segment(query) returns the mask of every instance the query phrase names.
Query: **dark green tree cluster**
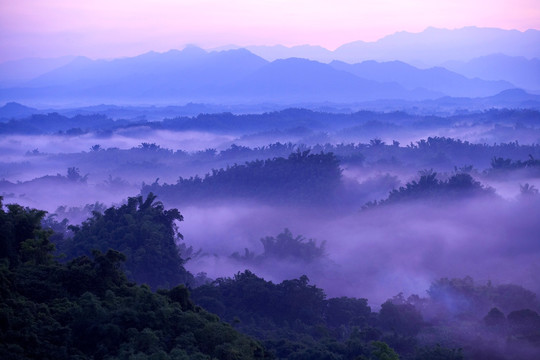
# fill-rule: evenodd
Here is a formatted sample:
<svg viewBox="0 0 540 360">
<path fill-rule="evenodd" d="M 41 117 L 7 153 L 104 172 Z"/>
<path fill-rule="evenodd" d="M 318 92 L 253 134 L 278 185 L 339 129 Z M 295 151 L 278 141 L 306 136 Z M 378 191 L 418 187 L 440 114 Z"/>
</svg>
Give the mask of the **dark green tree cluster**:
<svg viewBox="0 0 540 360">
<path fill-rule="evenodd" d="M 312 324 L 316 322 L 321 313 L 325 296 L 322 290 L 312 285 L 308 285 L 308 279 L 304 276 L 299 279 L 285 281 L 276 285 L 258 277 L 247 269 L 245 272 L 236 274 L 233 278 L 220 278 L 209 284 L 193 289 L 193 295 L 197 302 L 209 310 L 221 314 L 227 319 L 233 320 L 236 315 L 244 321 L 249 321 L 251 316 L 270 318 L 275 323 L 282 324 L 286 321 L 293 321 L 297 319 L 307 323 Z M 240 308 L 243 313 L 237 313 Z"/>
<path fill-rule="evenodd" d="M 300 235 L 295 237 L 288 228 L 275 237 L 269 236 L 260 239 L 264 249 L 263 254 L 257 255 L 246 248 L 244 255 L 240 255 L 237 251 L 230 256 L 238 261 L 260 263 L 269 260 L 289 260 L 300 261 L 309 263 L 322 258 L 325 256 L 325 242 L 317 244 L 316 240 L 310 239 L 306 239 Z"/>
<path fill-rule="evenodd" d="M 181 285 L 154 294 L 147 285 L 138 286 L 128 281 L 121 268 L 125 255 L 110 249 L 105 253 L 94 251 L 92 257 L 82 256 L 63 264 L 54 260 L 52 254 L 54 246 L 49 240 L 50 231 L 44 230 L 39 226 L 45 212 L 8 204 L 6 212 L 0 202 L 0 358 L 8 360 L 23 359 L 192 359 L 264 359 L 270 356 L 259 343 L 237 332 L 229 325 L 222 323 L 218 317 L 193 304 L 187 289 Z"/>
<path fill-rule="evenodd" d="M 416 336 L 424 325 L 423 319 L 418 309 L 416 309 L 414 305 L 404 302 L 397 302 L 389 300 L 381 305 L 381 309 L 379 313 L 379 324 L 383 330 L 391 331 L 411 337 Z"/>
<path fill-rule="evenodd" d="M 30 358 L 57 359 L 139 359 L 254 359 L 272 356 L 283 359 L 369 359 L 462 360 L 464 355 L 453 347 L 463 347 L 465 356 L 473 358 L 492 357 L 526 359 L 539 350 L 540 326 L 539 305 L 535 294 L 517 285 L 476 284 L 472 279 L 440 279 L 432 284 L 427 300 L 414 295 L 405 300 L 401 294 L 383 303 L 378 313 L 372 312 L 365 299 L 341 297 L 328 299 L 322 289 L 310 284 L 306 276 L 273 284 L 246 270 L 230 278 L 222 278 L 193 289 L 193 302 L 186 287 L 181 285 L 155 293 L 147 286 L 129 282 L 122 270 L 126 256 L 115 250 L 91 250 L 91 256 L 80 256 L 62 264 L 53 259 L 54 245 L 49 241 L 53 231 L 40 227 L 45 212 L 8 204 L 7 211 L 0 205 L 0 357 L 8 359 Z M 178 236 L 172 220 L 181 220 L 178 211 L 167 212 L 152 196 L 145 200 L 141 197 L 131 198 L 126 205 L 97 213 L 76 231 L 82 247 L 85 226 L 96 229 L 86 232 L 88 242 L 114 230 L 114 223 L 127 233 L 146 231 L 150 221 L 165 224 L 158 231 Z M 486 332 L 474 338 L 460 335 L 469 327 Z M 235 331 L 240 330 L 262 341 L 266 348 Z M 200 306 L 217 314 L 237 328 L 221 323 L 218 317 L 203 310 Z M 501 346 L 488 346 L 494 339 L 506 339 Z M 279 242 L 275 237 L 267 241 L 270 249 Z M 142 227 L 132 227 L 133 216 Z M 295 239 L 290 232 L 283 232 L 287 239 Z M 430 318 L 426 322 L 420 312 Z M 97 232 L 97 228 L 105 229 L 103 233 Z"/>
<path fill-rule="evenodd" d="M 512 159 L 500 157 L 493 157 L 491 161 L 491 167 L 488 171 L 488 175 L 499 175 L 515 170 L 524 169 L 531 173 L 535 175 L 540 174 L 540 159 L 536 159 L 530 154 L 528 159 L 524 161 L 520 160 L 514 161 Z"/>
<path fill-rule="evenodd" d="M 265 280 L 246 270 L 245 272 L 236 274 L 233 278 L 220 278 L 211 283 L 193 289 L 193 298 L 195 302 L 233 324 L 236 328 L 261 340 L 276 357 L 282 359 L 398 359 L 398 355 L 404 359 L 429 359 L 428 355 L 436 352 L 440 353 L 439 359 L 452 360 L 464 359 L 460 352 L 441 347 L 419 347 L 415 337 L 425 324 L 418 310 L 409 304 L 389 302 L 384 304 L 379 314 L 372 312 L 365 299 L 360 299 L 344 297 L 327 299 L 322 289 L 310 284 L 306 276 L 276 284 Z"/>
<path fill-rule="evenodd" d="M 386 199 L 367 203 L 364 208 L 374 207 L 372 206 L 399 203 L 409 201 L 421 200 L 436 201 L 448 201 L 461 199 L 473 196 L 484 196 L 491 197 L 495 196 L 495 192 L 493 188 L 487 187 L 474 179 L 470 174 L 462 172 L 455 174 L 446 180 L 441 180 L 437 179 L 437 173 L 431 170 L 421 172 L 419 180 L 414 180 L 408 183 L 403 187 L 391 191 Z"/>
<path fill-rule="evenodd" d="M 112 249 L 122 252 L 126 257 L 125 270 L 128 278 L 137 282 L 147 284 L 152 288 L 169 287 L 182 283 L 189 283 L 192 277 L 183 267 L 184 261 L 181 256 L 178 245 L 182 236 L 178 231 L 176 222 L 184 220 L 178 209 L 165 210 L 163 204 L 156 200 L 156 195 L 150 194 L 145 199 L 141 196 L 128 198 L 127 204 L 117 207 L 112 207 L 102 212 L 93 212 L 93 216 L 78 226 L 70 227 L 73 232 L 72 238 L 64 239 L 57 242 L 59 253 L 65 254 L 68 259 L 83 255 L 89 255 L 96 249 L 103 252 Z"/>
<path fill-rule="evenodd" d="M 174 199 L 182 202 L 209 199 L 222 199 L 226 197 L 235 197 L 255 199 L 263 199 L 274 202 L 298 201 L 303 202 L 318 202 L 329 200 L 339 187 L 341 178 L 341 170 L 337 158 L 331 153 L 312 154 L 307 150 L 294 152 L 286 158 L 281 157 L 265 160 L 259 160 L 247 162 L 243 165 L 236 164 L 225 169 L 214 170 L 203 178 L 197 177 L 192 177 L 188 179 L 180 178 L 176 184 L 172 185 L 166 184 L 160 185 L 156 182 L 150 185 L 143 185 L 142 194 L 154 193 L 163 198 Z"/>
</svg>

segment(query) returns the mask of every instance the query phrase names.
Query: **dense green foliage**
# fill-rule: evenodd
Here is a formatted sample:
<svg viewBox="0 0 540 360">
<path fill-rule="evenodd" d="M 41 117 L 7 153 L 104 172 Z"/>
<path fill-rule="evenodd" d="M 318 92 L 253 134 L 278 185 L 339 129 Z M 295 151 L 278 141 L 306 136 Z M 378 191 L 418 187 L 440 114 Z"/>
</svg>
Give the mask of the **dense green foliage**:
<svg viewBox="0 0 540 360">
<path fill-rule="evenodd" d="M 74 227 L 73 239 L 60 238 L 59 245 L 93 255 L 77 257 L 64 264 L 57 263 L 52 256 L 51 231 L 42 229 L 40 224 L 46 212 L 10 205 L 1 210 L 1 283 L 2 309 L 0 321 L 3 358 L 135 358 L 139 357 L 172 358 L 251 358 L 267 356 L 263 348 L 238 334 L 193 303 L 185 287 L 180 286 L 152 293 L 150 288 L 129 283 L 121 268 L 127 256 L 113 249 L 125 249 L 131 255 L 137 241 L 146 249 L 178 254 L 178 232 L 174 223 L 183 219 L 176 209 L 166 210 L 151 194 L 145 201 L 141 196 L 130 198 L 125 205 L 97 212 L 79 227 Z M 517 285 L 476 284 L 472 279 L 441 279 L 433 283 L 426 300 L 414 295 L 405 300 L 401 294 L 382 304 L 379 313 L 372 312 L 365 299 L 327 298 L 322 289 L 310 284 L 306 276 L 273 284 L 248 271 L 192 289 L 195 302 L 233 324 L 236 329 L 260 339 L 275 357 L 287 359 L 398 359 L 455 359 L 463 358 L 462 352 L 451 348 L 459 344 L 471 358 L 491 356 L 497 353 L 512 353 L 515 358 L 526 358 L 540 346 L 540 326 L 539 305 L 535 294 Z M 261 258 L 281 258 L 287 255 L 307 261 L 322 254 L 324 247 L 286 231 L 276 237 L 263 238 L 264 253 Z M 154 262 L 152 269 L 134 266 L 143 278 L 175 278 L 168 272 L 170 264 L 166 259 Z M 463 336 L 470 327 L 486 339 L 509 338 L 508 342 L 494 347 Z M 171 257 L 172 261 L 187 276 L 180 257 Z M 434 337 L 437 343 L 425 340 Z M 103 252 L 92 248 L 101 246 Z"/>
<path fill-rule="evenodd" d="M 247 162 L 243 165 L 236 164 L 225 169 L 214 170 L 203 178 L 193 177 L 186 179 L 181 177 L 175 185 L 160 185 L 156 183 L 143 186 L 142 194 L 154 193 L 164 198 L 173 199 L 183 202 L 208 199 L 218 199 L 233 197 L 262 199 L 272 202 L 287 202 L 291 201 L 304 202 L 323 202 L 332 198 L 340 185 L 341 171 L 337 158 L 331 153 L 312 154 L 308 151 L 297 151 L 292 153 L 286 158 L 281 157 L 265 160 L 259 160 Z"/>
<path fill-rule="evenodd" d="M 415 337 L 426 324 L 418 310 L 412 304 L 389 301 L 384 304 L 379 313 L 372 312 L 365 299 L 342 297 L 328 299 L 322 289 L 310 284 L 306 276 L 276 284 L 264 280 L 249 271 L 237 274 L 232 278 L 223 278 L 192 290 L 194 301 L 232 323 L 237 329 L 261 339 L 269 350 L 277 357 L 283 359 L 398 359 L 398 355 L 405 359 L 428 359 L 427 354 L 438 352 L 441 359 L 463 359 L 459 351 L 440 347 L 419 347 Z"/>
<path fill-rule="evenodd" d="M 275 284 L 258 277 L 249 271 L 237 274 L 232 278 L 224 278 L 194 289 L 193 296 L 195 301 L 230 322 L 238 329 L 263 341 L 267 348 L 279 358 L 288 359 L 365 359 L 394 358 L 423 360 L 434 359 L 446 360 L 495 358 L 506 359 L 527 359 L 540 351 L 540 317 L 537 312 L 540 308 L 535 294 L 517 285 L 504 285 L 478 284 L 468 277 L 461 279 L 441 279 L 433 283 L 426 298 L 413 295 L 406 299 L 400 294 L 382 304 L 379 313 L 373 312 L 365 299 L 346 298 L 327 298 L 322 290 L 309 284 L 307 277 Z M 382 358 L 375 355 L 382 348 L 389 350 Z"/>
<path fill-rule="evenodd" d="M 53 246 L 48 239 L 49 232 L 41 229 L 40 221 L 45 212 L 10 205 L 4 210 L 0 203 L 1 248 L 0 263 L 0 358 L 8 360 L 15 359 L 227 359 L 263 359 L 269 356 L 258 343 L 239 333 L 213 315 L 193 304 L 185 287 L 181 285 L 154 293 L 146 286 L 138 286 L 128 281 L 120 269 L 125 256 L 111 249 L 105 253 L 94 251 L 92 257 L 79 257 L 65 264 L 58 263 L 52 257 Z"/>
<path fill-rule="evenodd" d="M 112 249 L 122 252 L 127 258 L 125 269 L 128 278 L 137 282 L 147 284 L 152 288 L 169 287 L 182 283 L 189 283 L 192 277 L 183 267 L 184 260 L 180 256 L 178 245 L 182 235 L 178 233 L 176 222 L 184 219 L 177 209 L 165 210 L 163 204 L 155 201 L 156 196 L 149 194 L 145 200 L 142 196 L 128 198 L 127 204 L 117 207 L 112 207 L 102 212 L 93 212 L 93 216 L 78 226 L 70 227 L 74 233 L 72 237 L 65 238 L 57 242 L 59 252 L 65 254 L 68 259 L 83 255 L 89 255 L 96 249 L 103 252 Z"/>
<path fill-rule="evenodd" d="M 327 300 L 323 290 L 309 284 L 308 278 L 304 276 L 295 280 L 287 280 L 277 285 L 258 277 L 249 271 L 237 274 L 232 278 L 218 279 L 211 284 L 204 285 L 193 290 L 194 301 L 232 323 L 240 330 L 264 340 L 266 345 L 278 358 L 289 359 L 339 359 L 352 358 L 362 355 L 370 356 L 369 341 L 378 339 L 359 340 L 362 336 L 358 331 L 349 336 L 351 325 L 366 326 L 372 314 L 366 299 L 342 298 Z M 325 323 L 328 318 L 329 324 Z"/>
<path fill-rule="evenodd" d="M 0 357 L 7 359 L 33 358 L 48 359 L 251 359 L 275 357 L 282 359 L 370 359 L 460 360 L 464 358 L 529 359 L 540 350 L 540 306 L 535 294 L 517 285 L 478 284 L 471 279 L 441 279 L 433 283 L 426 298 L 413 295 L 406 299 L 400 294 L 382 304 L 379 312 L 373 312 L 365 299 L 343 297 L 327 298 L 323 290 L 311 284 L 306 276 L 274 284 L 247 271 L 194 288 L 191 297 L 186 286 L 170 283 L 171 289 L 154 292 L 146 285 L 139 286 L 129 281 L 122 269 L 127 256 L 116 250 L 123 246 L 131 254 L 137 239 L 150 249 L 157 247 L 160 251 L 179 250 L 175 238 L 179 237 L 174 221 L 182 220 L 177 209 L 167 210 L 151 195 L 144 200 L 141 196 L 129 199 L 126 205 L 96 213 L 75 231 L 73 240 L 61 238 L 59 244 L 77 247 L 91 253 L 59 264 L 53 257 L 52 231 L 40 227 L 45 212 L 14 205 L 0 206 Z M 324 248 L 286 231 L 276 237 L 264 237 L 265 257 L 282 256 L 292 248 L 292 254 L 301 259 Z M 176 276 L 167 272 L 170 260 L 191 278 L 181 265 L 181 258 L 153 262 L 154 268 L 138 268 L 142 276 Z M 237 330 L 261 340 L 264 346 L 240 334 Z M 109 247 L 101 252 L 91 247 L 105 244 Z M 225 324 L 203 308 L 218 315 L 233 326 Z"/>
</svg>

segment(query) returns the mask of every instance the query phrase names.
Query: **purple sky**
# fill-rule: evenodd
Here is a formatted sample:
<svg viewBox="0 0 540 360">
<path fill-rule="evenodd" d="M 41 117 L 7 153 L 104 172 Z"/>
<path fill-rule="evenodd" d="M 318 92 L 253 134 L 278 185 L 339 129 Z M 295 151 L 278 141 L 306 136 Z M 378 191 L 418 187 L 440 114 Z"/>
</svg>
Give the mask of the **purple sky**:
<svg viewBox="0 0 540 360">
<path fill-rule="evenodd" d="M 94 58 L 103 58 L 134 55 L 149 51 L 164 51 L 174 48 L 182 48 L 187 44 L 196 44 L 206 49 L 230 44 L 242 45 L 268 45 L 281 44 L 289 46 L 304 44 L 319 45 L 333 49 L 345 43 L 358 40 L 373 41 L 398 31 L 420 32 L 429 26 L 452 29 L 467 26 L 492 27 L 523 30 L 540 27 L 540 7 L 537 0 L 336 0 L 329 1 L 315 0 L 105 0 L 74 1 L 70 0 L 0 0 L 0 61 L 28 57 L 53 57 L 65 55 L 82 55 Z"/>
</svg>

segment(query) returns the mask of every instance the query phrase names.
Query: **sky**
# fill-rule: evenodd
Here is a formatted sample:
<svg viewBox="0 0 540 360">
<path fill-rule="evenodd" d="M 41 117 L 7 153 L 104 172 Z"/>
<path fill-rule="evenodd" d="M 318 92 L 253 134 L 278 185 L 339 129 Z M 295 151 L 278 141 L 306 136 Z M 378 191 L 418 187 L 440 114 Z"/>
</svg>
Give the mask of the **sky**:
<svg viewBox="0 0 540 360">
<path fill-rule="evenodd" d="M 540 0 L 297 0 L 87 0 L 83 1 L 63 0 L 0 0 L 0 62 L 28 57 L 56 57 L 66 55 L 81 55 L 93 58 L 108 58 L 137 55 L 149 51 L 164 51 L 183 48 L 187 44 L 194 44 L 207 49 L 233 44 L 241 46 L 282 44 L 288 46 L 307 44 L 322 46 L 332 50 L 345 43 L 359 40 L 374 41 L 398 31 L 419 32 L 430 26 L 450 29 L 472 26 L 523 30 L 540 28 Z"/>
</svg>

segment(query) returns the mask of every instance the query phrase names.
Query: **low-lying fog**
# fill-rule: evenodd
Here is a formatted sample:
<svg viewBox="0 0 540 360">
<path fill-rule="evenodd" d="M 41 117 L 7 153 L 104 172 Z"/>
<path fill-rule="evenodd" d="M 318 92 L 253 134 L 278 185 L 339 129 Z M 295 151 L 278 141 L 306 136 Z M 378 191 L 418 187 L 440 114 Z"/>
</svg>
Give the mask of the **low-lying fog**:
<svg viewBox="0 0 540 360">
<path fill-rule="evenodd" d="M 332 133 L 301 129 L 250 134 L 213 133 L 200 131 L 177 132 L 144 128 L 126 128 L 104 136 L 88 133 L 74 136 L 60 135 L 5 135 L 0 140 L 0 191 L 5 203 L 16 203 L 53 212 L 60 206 L 77 207 L 100 202 L 110 207 L 140 193 L 143 182 L 176 183 L 178 177 L 203 176 L 211 170 L 258 159 L 286 156 L 294 150 L 330 146 L 341 160 L 342 181 L 346 189 L 346 197 L 327 206 L 275 205 L 252 199 L 221 199 L 179 203 L 166 198 L 158 198 L 168 207 L 177 207 L 186 220 L 178 225 L 187 245 L 201 251 L 192 255 L 186 266 L 193 273 L 205 272 L 210 278 L 230 276 L 249 267 L 258 275 L 277 282 L 304 274 L 331 296 L 343 295 L 368 298 L 372 304 L 378 304 L 400 292 L 423 295 L 431 282 L 439 278 L 471 276 L 479 281 L 512 282 L 540 293 L 540 221 L 540 201 L 520 197 L 520 186 L 528 184 L 540 189 L 539 173 L 516 169 L 502 175 L 488 171 L 492 159 L 499 156 L 522 162 L 540 157 L 538 129 L 527 131 L 516 127 L 478 126 L 473 129 L 456 127 L 402 132 L 366 128 Z M 391 190 L 418 179 L 418 171 L 433 168 L 444 180 L 458 168 L 469 165 L 468 172 L 484 185 L 493 187 L 498 195 L 493 198 L 471 198 L 433 203 L 418 202 L 388 205 L 362 210 L 366 202 L 386 198 Z M 231 257 L 234 252 L 243 255 L 246 248 L 257 256 L 264 253 L 260 238 L 280 235 L 287 227 L 294 235 L 316 240 L 319 246 L 324 240 L 325 256 L 308 262 L 295 259 L 249 261 Z M 408 146 L 430 136 L 445 136 L 478 143 L 519 140 L 511 145 L 462 148 L 460 144 L 429 146 Z M 357 143 L 349 149 L 335 147 L 341 143 Z M 369 140 L 382 140 L 379 145 Z M 281 146 L 268 146 L 279 141 Z"/>
<path fill-rule="evenodd" d="M 466 201 L 444 204 L 417 204 L 395 205 L 344 214 L 321 208 L 270 207 L 255 203 L 249 204 L 234 202 L 214 207 L 187 207 L 182 210 L 186 221 L 180 225 L 187 243 L 203 250 L 202 254 L 189 261 L 187 266 L 193 273 L 206 272 L 211 278 L 229 275 L 246 269 L 246 264 L 229 256 L 234 252 L 244 253 L 244 247 L 257 254 L 263 253 L 263 247 L 259 239 L 266 236 L 275 236 L 287 228 L 295 235 L 316 239 L 318 243 L 325 241 L 327 257 L 310 262 L 270 260 L 248 266 L 258 275 L 276 281 L 307 274 L 313 283 L 325 289 L 330 296 L 368 297 L 374 304 L 380 303 L 402 291 L 408 294 L 415 293 L 425 297 L 425 291 L 433 280 L 443 277 L 462 277 L 469 275 L 480 281 L 519 284 L 536 292 L 540 290 L 540 269 L 539 222 L 540 202 L 471 199 Z"/>
</svg>

